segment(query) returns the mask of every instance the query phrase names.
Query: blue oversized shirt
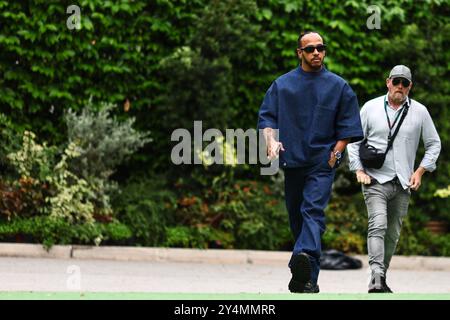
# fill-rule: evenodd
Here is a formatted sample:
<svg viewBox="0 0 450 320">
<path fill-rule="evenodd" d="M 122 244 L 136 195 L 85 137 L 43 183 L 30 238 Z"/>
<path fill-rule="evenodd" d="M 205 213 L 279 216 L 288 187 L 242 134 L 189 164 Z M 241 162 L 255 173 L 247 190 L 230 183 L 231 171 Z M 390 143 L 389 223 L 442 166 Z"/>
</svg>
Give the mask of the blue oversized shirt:
<svg viewBox="0 0 450 320">
<path fill-rule="evenodd" d="M 279 129 L 279 140 L 283 145 L 285 151 L 280 151 L 280 166 L 285 167 L 300 167 L 309 166 L 329 159 L 330 152 L 338 140 L 349 139 L 353 142 L 363 139 L 363 135 L 357 98 L 354 92 L 344 79 L 329 71 L 324 67 L 318 72 L 305 72 L 299 67 L 281 76 L 272 83 L 265 96 L 259 112 L 258 129 L 270 128 Z"/>
</svg>

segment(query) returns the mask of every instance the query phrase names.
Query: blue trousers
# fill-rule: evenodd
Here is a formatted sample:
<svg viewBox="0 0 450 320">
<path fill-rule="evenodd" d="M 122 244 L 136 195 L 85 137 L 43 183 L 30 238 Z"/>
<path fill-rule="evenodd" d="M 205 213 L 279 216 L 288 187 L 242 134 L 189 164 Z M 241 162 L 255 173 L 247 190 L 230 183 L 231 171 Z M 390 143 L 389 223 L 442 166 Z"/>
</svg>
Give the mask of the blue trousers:
<svg viewBox="0 0 450 320">
<path fill-rule="evenodd" d="M 293 255 L 303 252 L 309 255 L 312 269 L 311 274 L 311 279 L 314 284 L 317 283 L 320 270 L 321 242 L 321 237 L 325 230 L 325 217 L 324 210 L 330 200 L 332 184 L 334 179 L 335 169 L 330 168 L 327 162 L 308 167 L 290 168 L 284 168 L 285 180 L 285 193 L 286 205 L 289 216 L 290 228 L 295 240 L 295 244 L 293 250 Z"/>
</svg>

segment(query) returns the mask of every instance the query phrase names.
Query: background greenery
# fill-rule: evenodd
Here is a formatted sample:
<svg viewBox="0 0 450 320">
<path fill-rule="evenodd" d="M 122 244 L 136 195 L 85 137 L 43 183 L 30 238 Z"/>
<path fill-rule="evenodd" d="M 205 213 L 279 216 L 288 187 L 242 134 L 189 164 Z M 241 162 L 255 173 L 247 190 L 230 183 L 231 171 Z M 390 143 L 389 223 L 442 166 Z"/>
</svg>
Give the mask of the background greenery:
<svg viewBox="0 0 450 320">
<path fill-rule="evenodd" d="M 366 25 L 370 1 L 243 0 L 113 1 L 87 0 L 77 1 L 81 11 L 81 30 L 69 30 L 65 24 L 70 15 L 66 9 L 73 1 L 0 1 L 0 162 L 1 170 L 0 237 L 5 241 L 34 241 L 47 243 L 91 243 L 157 246 L 272 249 L 289 250 L 292 245 L 283 201 L 282 176 L 261 177 L 257 166 L 243 165 L 233 166 L 173 165 L 170 160 L 172 131 L 177 128 L 193 129 L 193 120 L 203 120 L 203 128 L 255 128 L 259 107 L 265 92 L 275 78 L 298 66 L 295 51 L 298 34 L 304 30 L 316 30 L 322 33 L 327 44 L 326 68 L 344 77 L 357 93 L 360 104 L 385 92 L 384 80 L 394 64 L 406 64 L 413 70 L 414 86 L 410 95 L 428 107 L 440 135 L 443 147 L 436 172 L 425 174 L 420 192 L 414 193 L 398 252 L 405 254 L 449 255 L 449 235 L 432 235 L 424 227 L 429 219 L 450 220 L 449 197 L 436 197 L 436 190 L 448 187 L 450 166 L 447 148 L 449 140 L 449 61 L 450 7 L 448 1 L 434 0 L 377 1 L 381 14 L 381 29 L 369 30 Z M 345 165 L 338 170 L 332 201 L 327 211 L 328 229 L 324 236 L 324 247 L 360 253 L 365 251 L 366 214 L 359 187 Z M 33 143 L 23 141 L 31 133 L 36 134 Z M 29 171 L 19 167 L 28 158 Z M 417 161 L 424 153 L 422 146 Z"/>
</svg>

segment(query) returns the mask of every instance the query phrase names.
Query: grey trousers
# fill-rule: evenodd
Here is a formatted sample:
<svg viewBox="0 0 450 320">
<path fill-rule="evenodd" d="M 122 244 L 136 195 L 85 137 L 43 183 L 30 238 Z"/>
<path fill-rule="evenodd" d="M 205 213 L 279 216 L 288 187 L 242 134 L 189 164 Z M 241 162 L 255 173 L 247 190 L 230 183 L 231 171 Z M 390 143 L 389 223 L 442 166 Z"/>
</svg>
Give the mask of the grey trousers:
<svg viewBox="0 0 450 320">
<path fill-rule="evenodd" d="M 373 274 L 376 273 L 385 276 L 399 239 L 400 235 L 403 218 L 407 213 L 410 196 L 410 191 L 405 189 L 397 182 L 390 181 L 383 184 L 375 183 L 372 185 L 362 185 L 362 189 L 368 213 L 368 235 L 367 242 L 368 248 L 369 264 Z"/>
</svg>

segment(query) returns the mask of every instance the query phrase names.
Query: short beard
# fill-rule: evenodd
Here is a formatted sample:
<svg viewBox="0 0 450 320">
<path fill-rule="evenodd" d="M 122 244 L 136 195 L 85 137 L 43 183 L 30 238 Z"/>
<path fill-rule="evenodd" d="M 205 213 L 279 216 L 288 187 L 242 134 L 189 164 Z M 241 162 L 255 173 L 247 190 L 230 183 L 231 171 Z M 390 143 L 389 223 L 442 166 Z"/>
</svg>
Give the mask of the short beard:
<svg viewBox="0 0 450 320">
<path fill-rule="evenodd" d="M 302 60 L 302 64 L 303 62 L 305 63 L 312 69 L 316 71 L 318 71 L 322 68 L 323 62 L 323 60 L 322 60 L 320 65 L 318 66 L 314 66 L 305 58 L 303 59 Z"/>
<path fill-rule="evenodd" d="M 390 97 L 391 101 L 395 103 L 396 104 L 400 104 L 404 102 L 406 98 L 406 96 L 405 95 L 401 95 L 401 98 L 397 98 L 397 93 L 394 93 L 390 95 Z"/>
</svg>

